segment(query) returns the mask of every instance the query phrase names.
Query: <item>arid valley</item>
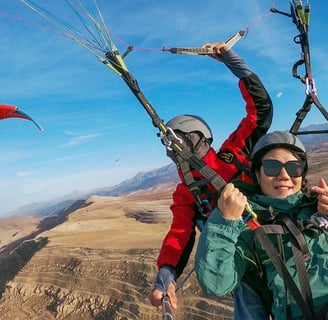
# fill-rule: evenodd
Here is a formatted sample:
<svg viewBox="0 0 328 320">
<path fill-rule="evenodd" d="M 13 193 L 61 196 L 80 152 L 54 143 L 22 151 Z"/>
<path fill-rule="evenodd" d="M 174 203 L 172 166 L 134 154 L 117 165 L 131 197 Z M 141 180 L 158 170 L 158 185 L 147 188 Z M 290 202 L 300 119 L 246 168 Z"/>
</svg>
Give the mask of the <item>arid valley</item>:
<svg viewBox="0 0 328 320">
<path fill-rule="evenodd" d="M 162 314 L 149 304 L 148 298 L 153 280 L 156 274 L 156 257 L 163 238 L 169 227 L 171 216 L 169 209 L 173 185 L 169 185 L 154 193 L 133 195 L 122 197 L 92 197 L 67 216 L 66 221 L 49 230 L 42 232 L 38 230 L 43 223 L 36 218 L 24 218 L 14 217 L 6 219 L 1 226 L 1 242 L 2 246 L 1 267 L 1 288 L 3 292 L 0 304 L 0 311 L 5 318 L 14 320 L 39 319 L 160 319 Z M 210 300 L 202 296 L 193 274 L 179 292 L 179 309 L 174 314 L 174 319 L 208 319 L 215 316 L 231 320 L 232 308 L 229 300 Z M 20 245 L 14 241 L 23 238 L 30 234 L 37 235 L 32 239 L 26 240 Z M 17 246 L 16 250 L 9 244 L 14 242 Z M 187 269 L 191 270 L 193 266 L 191 262 Z"/>
</svg>

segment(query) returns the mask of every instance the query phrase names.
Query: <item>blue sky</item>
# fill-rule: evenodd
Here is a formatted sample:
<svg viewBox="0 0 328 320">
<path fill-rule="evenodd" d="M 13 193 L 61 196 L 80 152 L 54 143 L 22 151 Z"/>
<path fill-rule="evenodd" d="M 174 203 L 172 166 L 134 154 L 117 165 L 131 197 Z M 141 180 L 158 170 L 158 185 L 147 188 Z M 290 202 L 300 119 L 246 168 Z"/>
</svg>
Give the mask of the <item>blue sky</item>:
<svg viewBox="0 0 328 320">
<path fill-rule="evenodd" d="M 34 118 L 45 130 L 42 134 L 31 122 L 19 119 L 7 119 L 0 122 L 0 178 L 0 216 L 23 205 L 59 197 L 74 191 L 88 191 L 94 188 L 112 186 L 132 177 L 139 172 L 155 169 L 170 163 L 148 115 L 120 78 L 88 52 L 73 41 L 60 35 L 45 21 L 18 0 L 0 0 L 1 77 L 0 81 L 1 103 L 13 104 Z M 141 89 L 164 121 L 183 113 L 200 115 L 210 124 L 214 134 L 214 147 L 217 148 L 245 114 L 243 101 L 237 87 L 237 80 L 227 70 L 224 65 L 204 56 L 176 55 L 161 51 L 161 47 L 197 47 L 206 42 L 224 41 L 238 31 L 249 27 L 247 38 L 239 40 L 234 49 L 261 78 L 270 94 L 275 106 L 272 129 L 288 130 L 305 98 L 304 85 L 290 74 L 292 66 L 301 56 L 301 48 L 292 39 L 299 33 L 290 18 L 275 13 L 265 17 L 272 5 L 272 0 L 250 0 L 243 2 L 236 0 L 182 1 L 132 0 L 97 0 L 110 31 L 117 37 L 114 41 L 122 55 L 128 43 L 137 49 L 126 57 L 125 62 L 137 80 Z M 323 105 L 328 105 L 328 94 L 326 88 L 328 77 L 326 30 L 328 15 L 327 6 L 312 0 L 310 27 L 309 31 L 312 69 L 319 98 Z M 314 106 L 305 120 L 303 125 L 325 123 L 322 116 Z M 68 9 L 62 0 L 50 1 L 50 10 L 60 10 L 63 20 L 68 16 Z M 276 9 L 289 12 L 288 0 L 274 0 Z M 304 76 L 304 69 L 301 65 L 298 72 Z M 50 0 L 37 0 L 40 5 Z"/>
</svg>

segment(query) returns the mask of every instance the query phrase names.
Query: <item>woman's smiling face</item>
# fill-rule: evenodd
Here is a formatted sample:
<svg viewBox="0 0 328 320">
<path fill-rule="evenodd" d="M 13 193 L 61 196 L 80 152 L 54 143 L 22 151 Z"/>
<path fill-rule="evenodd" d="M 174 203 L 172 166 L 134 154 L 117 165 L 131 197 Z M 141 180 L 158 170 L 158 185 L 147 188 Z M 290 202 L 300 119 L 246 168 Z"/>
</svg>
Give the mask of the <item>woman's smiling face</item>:
<svg viewBox="0 0 328 320">
<path fill-rule="evenodd" d="M 290 195 L 294 194 L 301 190 L 302 184 L 302 176 L 296 177 L 291 177 L 283 166 L 277 176 L 269 176 L 264 172 L 263 164 L 261 167 L 255 172 L 256 174 L 257 180 L 264 195 L 269 196 L 275 198 L 285 198 Z M 277 160 L 283 164 L 289 161 L 299 161 L 292 152 L 287 149 L 283 148 L 276 148 L 269 151 L 263 156 L 262 160 Z"/>
</svg>

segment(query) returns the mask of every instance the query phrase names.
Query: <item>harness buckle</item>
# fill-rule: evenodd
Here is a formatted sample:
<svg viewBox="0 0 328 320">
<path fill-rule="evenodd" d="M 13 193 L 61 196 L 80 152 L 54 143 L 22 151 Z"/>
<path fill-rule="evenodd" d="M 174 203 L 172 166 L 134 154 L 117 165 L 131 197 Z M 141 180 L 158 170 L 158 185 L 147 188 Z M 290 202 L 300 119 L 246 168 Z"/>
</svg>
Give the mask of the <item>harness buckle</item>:
<svg viewBox="0 0 328 320">
<path fill-rule="evenodd" d="M 234 159 L 234 154 L 230 152 L 226 151 L 221 151 L 217 153 L 218 157 L 223 161 L 227 163 L 232 163 Z"/>
</svg>

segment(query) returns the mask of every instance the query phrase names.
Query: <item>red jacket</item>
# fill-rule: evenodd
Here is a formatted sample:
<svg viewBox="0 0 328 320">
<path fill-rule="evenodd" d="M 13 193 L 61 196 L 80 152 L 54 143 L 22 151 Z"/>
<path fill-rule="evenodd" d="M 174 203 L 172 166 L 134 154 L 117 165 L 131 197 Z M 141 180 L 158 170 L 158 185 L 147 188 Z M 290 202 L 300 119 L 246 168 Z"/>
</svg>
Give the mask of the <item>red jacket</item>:
<svg viewBox="0 0 328 320">
<path fill-rule="evenodd" d="M 243 97 L 246 102 L 246 117 L 242 119 L 237 128 L 222 145 L 217 154 L 212 147 L 203 159 L 206 163 L 220 175 L 226 182 L 237 177 L 249 182 L 251 181 L 250 177 L 241 170 L 241 163 L 249 168 L 249 156 L 253 147 L 260 137 L 265 134 L 271 125 L 273 109 L 271 100 L 263 85 L 257 76 L 253 73 L 239 81 L 239 87 Z M 194 197 L 184 183 L 179 183 L 173 195 L 173 202 L 170 208 L 173 214 L 173 218 L 170 230 L 164 239 L 158 258 L 157 263 L 159 268 L 164 265 L 168 265 L 175 268 L 178 277 L 181 274 L 188 260 L 195 241 L 195 221 L 196 209 Z M 212 206 L 216 206 L 217 193 L 212 185 L 206 184 L 207 192 L 202 195 L 212 202 Z M 198 171 L 194 171 L 193 176 L 201 179 L 203 178 Z M 230 159 L 235 158 L 239 164 Z M 180 178 L 184 179 L 179 171 Z"/>
</svg>

